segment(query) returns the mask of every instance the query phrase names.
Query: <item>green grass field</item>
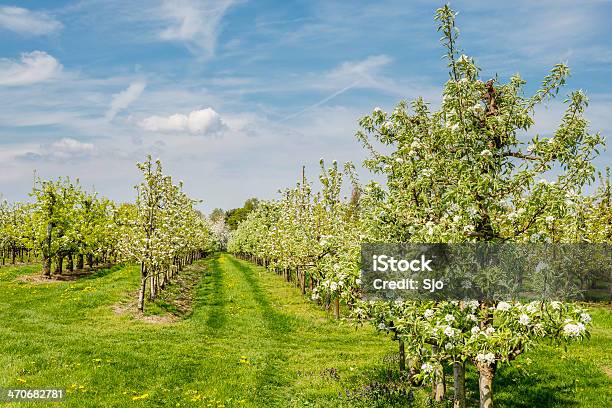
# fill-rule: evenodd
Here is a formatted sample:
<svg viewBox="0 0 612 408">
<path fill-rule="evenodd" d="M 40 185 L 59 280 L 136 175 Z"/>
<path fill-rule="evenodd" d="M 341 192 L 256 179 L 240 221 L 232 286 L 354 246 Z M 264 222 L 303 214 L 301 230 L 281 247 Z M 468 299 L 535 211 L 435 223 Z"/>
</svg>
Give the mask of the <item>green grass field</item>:
<svg viewBox="0 0 612 408">
<path fill-rule="evenodd" d="M 23 275 L 38 273 L 40 266 L 0 267 L 0 388 L 66 388 L 68 392 L 66 403 L 49 403 L 44 406 L 95 407 L 145 407 L 164 406 L 197 407 L 427 406 L 427 390 L 411 390 L 397 378 L 395 358 L 396 344 L 367 326 L 357 329 L 347 322 L 334 321 L 278 276 L 226 254 L 220 254 L 195 264 L 184 271 L 181 281 L 168 288 L 163 297 L 148 306 L 148 316 L 135 318 L 131 304 L 138 285 L 138 267 L 118 266 L 70 281 L 38 283 L 22 279 Z M 589 342 L 571 345 L 566 351 L 544 346 L 521 357 L 510 367 L 502 367 L 495 385 L 498 406 L 551 407 L 612 407 L 612 312 L 601 307 L 593 310 L 594 322 L 593 337 Z M 477 401 L 476 378 L 474 371 L 468 371 L 469 399 L 473 404 Z M 42 406 L 38 403 L 0 403 L 0 406 Z"/>
</svg>

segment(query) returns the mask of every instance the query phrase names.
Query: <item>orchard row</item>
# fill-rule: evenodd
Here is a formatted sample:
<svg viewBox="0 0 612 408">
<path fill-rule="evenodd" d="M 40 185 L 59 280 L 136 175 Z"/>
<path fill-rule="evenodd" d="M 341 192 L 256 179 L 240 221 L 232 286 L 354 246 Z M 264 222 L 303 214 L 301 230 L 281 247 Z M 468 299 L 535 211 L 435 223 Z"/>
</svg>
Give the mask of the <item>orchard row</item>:
<svg viewBox="0 0 612 408">
<path fill-rule="evenodd" d="M 525 81 L 517 74 L 504 84 L 497 78 L 482 82 L 474 59 L 458 53 L 455 13 L 446 6 L 435 13 L 448 61 L 449 79 L 445 84 L 439 110 L 433 110 L 421 97 L 410 104 L 402 101 L 390 114 L 378 108 L 361 120 L 357 136 L 369 154 L 364 166 L 386 182 L 360 185 L 350 162 L 342 171 L 335 162 L 327 169 L 322 163 L 318 186 L 304 179 L 294 188 L 285 189 L 279 199 L 261 203 L 238 227 L 227 246 L 231 252 L 264 265 L 296 282 L 309 297 L 340 316 L 340 305 L 345 303 L 356 322 L 372 322 L 377 330 L 390 333 L 399 344 L 400 368 L 413 383 L 431 382 L 435 400 L 445 399 L 444 365 L 453 366 L 455 407 L 465 407 L 465 364 L 473 363 L 478 371 L 481 407 L 493 406 L 493 382 L 498 365 L 509 363 L 541 340 L 563 342 L 588 338 L 590 316 L 579 304 L 555 302 L 405 302 L 361 301 L 359 266 L 361 242 L 414 243 L 510 242 L 529 243 L 612 243 L 611 192 L 609 174 L 598 173 L 593 164 L 605 140 L 598 133 L 590 133 L 584 114 L 588 101 L 583 91 L 572 92 L 565 101 L 567 108 L 556 131 L 547 137 L 531 133 L 535 107 L 554 97 L 565 83 L 570 71 L 563 63 L 555 66 L 534 95 L 525 97 Z M 341 193 L 350 190 L 347 198 Z"/>
<path fill-rule="evenodd" d="M 32 203 L 10 203 L 3 201 L 0 205 L 0 249 L 3 255 L 3 263 L 7 257 L 13 264 L 18 260 L 42 259 L 43 275 L 49 278 L 53 273 L 60 275 L 64 272 L 64 265 L 70 271 L 84 268 L 86 263 L 90 270 L 100 263 L 135 262 L 141 266 L 141 285 L 138 301 L 139 310 L 143 310 L 146 287 L 150 284 L 149 295 L 152 300 L 183 266 L 218 248 L 218 238 L 213 225 L 195 207 L 197 201 L 188 197 L 182 190 L 182 183 L 174 184 L 170 176 L 163 174 L 161 163 L 148 157 L 147 161 L 137 164 L 143 175 L 143 181 L 136 186 L 136 199 L 134 203 L 116 203 L 108 199 L 86 191 L 76 182 L 64 177 L 54 181 L 36 179 L 32 194 Z"/>
</svg>

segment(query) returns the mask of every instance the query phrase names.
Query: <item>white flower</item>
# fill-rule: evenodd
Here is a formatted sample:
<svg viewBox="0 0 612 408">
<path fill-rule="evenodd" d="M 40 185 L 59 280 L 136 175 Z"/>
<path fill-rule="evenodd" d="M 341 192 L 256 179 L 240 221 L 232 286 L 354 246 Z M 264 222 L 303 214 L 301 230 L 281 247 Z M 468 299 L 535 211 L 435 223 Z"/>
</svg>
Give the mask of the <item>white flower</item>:
<svg viewBox="0 0 612 408">
<path fill-rule="evenodd" d="M 422 146 L 421 145 L 420 143 L 416 138 L 411 144 L 411 148 L 413 149 L 417 149 Z"/>
<path fill-rule="evenodd" d="M 405 161 L 403 159 L 398 157 L 398 158 L 395 159 L 396 162 L 401 164 Z"/>
<path fill-rule="evenodd" d="M 551 223 L 553 222 L 555 218 L 552 216 L 547 216 L 546 218 L 545 216 L 545 220 L 547 223 Z"/>
<path fill-rule="evenodd" d="M 375 107 L 373 111 L 375 113 L 381 113 L 383 112 L 381 108 L 379 107 Z"/>
<path fill-rule="evenodd" d="M 477 316 L 474 314 L 468 314 L 467 317 L 468 320 L 475 322 L 479 321 L 478 320 Z"/>
<path fill-rule="evenodd" d="M 488 327 L 485 331 L 486 334 L 489 335 L 493 334 L 496 331 L 494 327 Z"/>
<path fill-rule="evenodd" d="M 455 333 L 455 331 L 452 327 L 448 326 L 447 326 L 444 331 L 444 334 L 449 337 L 454 337 Z"/>
<path fill-rule="evenodd" d="M 472 310 L 476 310 L 479 306 L 480 304 L 478 300 L 471 300 L 466 303 L 466 306 Z"/>
<path fill-rule="evenodd" d="M 472 225 L 465 225 L 463 229 L 464 233 L 466 233 L 473 232 L 475 229 L 476 228 Z"/>
<path fill-rule="evenodd" d="M 529 324 L 530 320 L 529 316 L 525 314 L 521 314 L 519 318 L 519 323 L 524 326 L 526 326 Z"/>
<path fill-rule="evenodd" d="M 330 286 L 330 290 L 332 291 L 336 291 L 337 287 L 338 289 L 338 284 L 336 282 L 332 282 Z"/>
<path fill-rule="evenodd" d="M 559 310 L 561 306 L 561 303 L 558 301 L 552 301 L 550 304 L 551 307 L 555 310 Z"/>
<path fill-rule="evenodd" d="M 321 297 L 320 296 L 317 292 L 313 292 L 311 296 L 311 299 L 313 300 L 317 300 Z"/>
<path fill-rule="evenodd" d="M 427 374 L 432 373 L 434 369 L 434 368 L 431 364 L 427 363 L 425 363 L 421 365 L 421 370 Z"/>
<path fill-rule="evenodd" d="M 494 363 L 495 361 L 495 354 L 490 352 L 488 353 L 479 353 L 476 357 L 476 361 L 490 365 Z"/>
<path fill-rule="evenodd" d="M 563 330 L 565 334 L 569 337 L 579 337 L 585 330 L 585 326 L 581 323 L 574 324 L 570 323 L 569 323 L 564 326 Z"/>
<path fill-rule="evenodd" d="M 386 329 L 386 325 L 385 324 L 381 322 L 378 326 L 379 331 L 380 330 L 384 330 Z"/>
<path fill-rule="evenodd" d="M 483 112 L 484 109 L 483 109 L 482 105 L 481 105 L 477 103 L 471 107 L 470 106 L 470 110 L 473 114 L 477 115 Z"/>
<path fill-rule="evenodd" d="M 500 302 L 499 302 L 496 308 L 496 310 L 501 311 L 508 311 L 511 307 L 511 305 L 509 303 L 502 301 Z"/>
<path fill-rule="evenodd" d="M 452 129 L 450 130 L 454 132 L 458 131 L 459 127 L 459 125 L 457 124 L 452 125 L 450 128 Z"/>
<path fill-rule="evenodd" d="M 424 317 L 427 319 L 429 319 L 433 317 L 435 313 L 434 310 L 430 309 L 427 309 L 424 313 Z"/>
<path fill-rule="evenodd" d="M 474 326 L 471 330 L 471 332 L 473 335 L 477 335 L 480 331 L 480 328 L 478 326 Z"/>
<path fill-rule="evenodd" d="M 537 310 L 536 306 L 532 303 L 529 303 L 525 308 L 527 312 L 532 314 L 537 312 Z"/>
<path fill-rule="evenodd" d="M 580 314 L 580 320 L 585 324 L 587 324 L 591 322 L 592 320 L 591 316 L 588 313 L 584 312 Z"/>
<path fill-rule="evenodd" d="M 453 344 L 451 343 L 446 343 L 445 345 L 445 349 L 448 350 L 449 350 L 453 348 Z"/>
<path fill-rule="evenodd" d="M 357 285 L 361 285 L 362 284 L 362 280 L 358 278 L 358 280 L 357 278 L 355 282 Z"/>
<path fill-rule="evenodd" d="M 481 156 L 486 157 L 490 157 L 492 156 L 492 152 L 490 150 L 486 149 L 485 149 L 480 152 L 480 154 Z"/>
<path fill-rule="evenodd" d="M 393 129 L 393 123 L 389 121 L 385 121 L 381 126 L 381 130 L 385 131 L 389 131 Z"/>
<path fill-rule="evenodd" d="M 451 323 L 455 321 L 455 317 L 453 315 L 449 314 L 447 314 L 444 319 L 445 319 L 447 323 Z"/>
<path fill-rule="evenodd" d="M 461 282 L 461 287 L 464 289 L 471 289 L 473 285 L 472 286 L 472 282 L 466 279 Z"/>
</svg>

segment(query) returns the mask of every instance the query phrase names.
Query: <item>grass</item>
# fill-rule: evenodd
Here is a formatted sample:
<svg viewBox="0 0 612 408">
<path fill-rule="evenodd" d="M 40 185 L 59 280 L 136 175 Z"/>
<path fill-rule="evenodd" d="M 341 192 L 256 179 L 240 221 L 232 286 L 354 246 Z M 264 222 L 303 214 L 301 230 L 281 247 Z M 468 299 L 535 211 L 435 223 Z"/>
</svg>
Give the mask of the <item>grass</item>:
<svg viewBox="0 0 612 408">
<path fill-rule="evenodd" d="M 134 266 L 119 266 L 71 281 L 33 284 L 19 280 L 19 275 L 37 273 L 39 265 L 0 268 L 0 388 L 66 388 L 69 392 L 66 403 L 50 403 L 51 406 L 88 407 L 146 407 L 159 406 L 248 407 L 427 406 L 427 393 L 423 390 L 410 391 L 397 377 L 396 365 L 393 361 L 396 344 L 368 327 L 357 329 L 347 323 L 334 321 L 278 276 L 226 254 L 220 254 L 199 262 L 182 273 L 180 284 L 170 285 L 160 299 L 149 305 L 147 315 L 176 315 L 173 320 L 147 320 L 128 313 L 116 313 L 116 305 L 129 303 L 138 286 L 138 269 Z M 594 311 L 595 328 L 590 342 L 570 346 L 566 351 L 544 346 L 521 357 L 513 366 L 501 368 L 495 384 L 499 406 L 578 407 L 610 406 L 612 327 L 611 311 L 599 308 Z M 468 383 L 475 386 L 475 373 L 468 371 Z M 477 390 L 471 387 L 469 395 L 473 403 L 477 398 Z M 36 404 L 22 403 L 9 406 L 40 406 Z"/>
</svg>

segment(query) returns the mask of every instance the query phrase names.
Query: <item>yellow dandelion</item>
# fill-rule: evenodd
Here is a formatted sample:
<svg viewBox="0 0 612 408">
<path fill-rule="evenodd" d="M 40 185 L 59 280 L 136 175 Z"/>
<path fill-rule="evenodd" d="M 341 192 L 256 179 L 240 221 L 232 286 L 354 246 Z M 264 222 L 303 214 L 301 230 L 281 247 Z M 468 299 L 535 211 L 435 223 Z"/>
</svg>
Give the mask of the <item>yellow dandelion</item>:
<svg viewBox="0 0 612 408">
<path fill-rule="evenodd" d="M 139 396 L 136 396 L 132 397 L 132 399 L 133 401 L 146 399 L 147 397 L 148 399 L 149 395 L 150 394 L 146 393 Z"/>
</svg>

